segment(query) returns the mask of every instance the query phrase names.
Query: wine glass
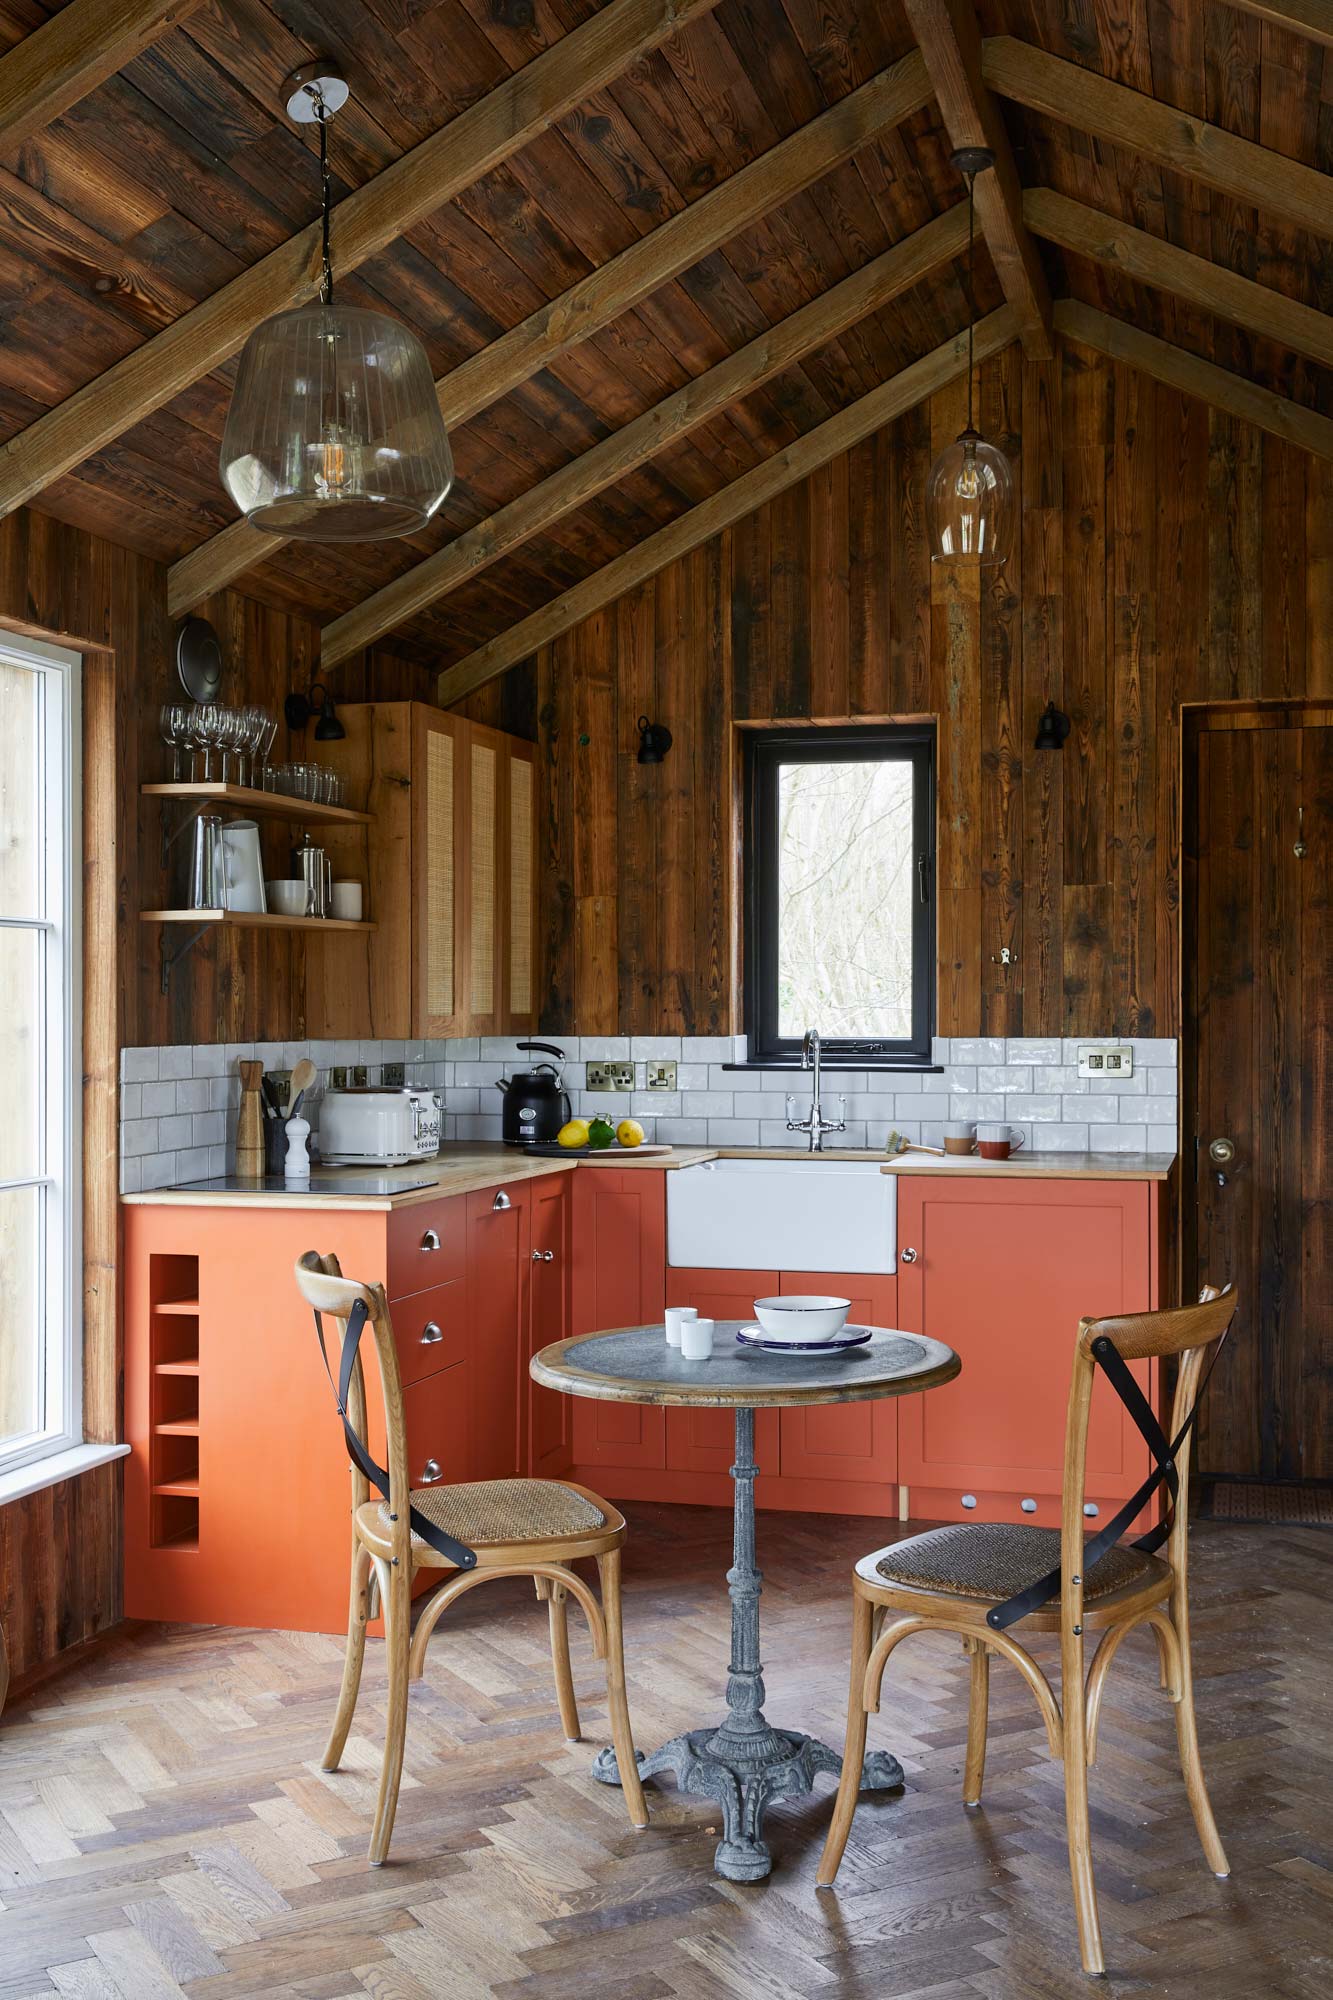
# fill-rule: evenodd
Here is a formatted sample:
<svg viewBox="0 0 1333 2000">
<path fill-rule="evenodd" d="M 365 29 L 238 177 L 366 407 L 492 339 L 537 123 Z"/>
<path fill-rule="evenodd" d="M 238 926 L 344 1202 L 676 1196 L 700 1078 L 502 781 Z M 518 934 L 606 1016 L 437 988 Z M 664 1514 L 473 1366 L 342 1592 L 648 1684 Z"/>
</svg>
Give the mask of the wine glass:
<svg viewBox="0 0 1333 2000">
<path fill-rule="evenodd" d="M 162 705 L 159 721 L 160 731 L 163 740 L 172 750 L 172 782 L 184 782 L 182 766 L 183 753 L 190 745 L 190 730 L 188 706 L 179 702 Z"/>
</svg>

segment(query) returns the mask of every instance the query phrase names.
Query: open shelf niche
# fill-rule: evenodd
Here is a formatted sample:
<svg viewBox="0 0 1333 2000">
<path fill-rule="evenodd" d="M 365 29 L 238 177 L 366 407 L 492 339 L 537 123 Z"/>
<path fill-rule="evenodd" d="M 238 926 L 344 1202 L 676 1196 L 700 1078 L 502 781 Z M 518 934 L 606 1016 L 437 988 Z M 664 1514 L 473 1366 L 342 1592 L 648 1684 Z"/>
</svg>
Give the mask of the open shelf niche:
<svg viewBox="0 0 1333 2000">
<path fill-rule="evenodd" d="M 151 1509 L 150 1540 L 153 1547 L 197 1552 L 199 1545 L 199 1384 L 199 1258 L 179 1253 L 150 1258 L 150 1346 L 152 1375 L 150 1393 L 150 1475 Z"/>
</svg>

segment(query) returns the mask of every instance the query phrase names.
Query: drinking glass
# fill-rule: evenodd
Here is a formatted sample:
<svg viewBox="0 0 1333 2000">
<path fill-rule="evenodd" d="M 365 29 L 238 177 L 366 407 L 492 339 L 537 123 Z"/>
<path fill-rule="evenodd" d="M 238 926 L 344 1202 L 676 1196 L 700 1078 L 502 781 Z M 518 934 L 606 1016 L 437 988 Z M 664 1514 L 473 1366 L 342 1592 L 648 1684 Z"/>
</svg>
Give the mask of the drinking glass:
<svg viewBox="0 0 1333 2000">
<path fill-rule="evenodd" d="M 178 703 L 163 705 L 160 711 L 160 731 L 163 741 L 172 748 L 172 782 L 184 782 L 182 763 L 184 751 L 190 746 L 188 705 Z"/>
<path fill-rule="evenodd" d="M 212 707 L 195 703 L 189 714 L 189 740 L 192 751 L 201 754 L 203 759 L 202 781 L 207 783 L 213 780 L 212 758 L 214 743 L 212 731 Z"/>
</svg>

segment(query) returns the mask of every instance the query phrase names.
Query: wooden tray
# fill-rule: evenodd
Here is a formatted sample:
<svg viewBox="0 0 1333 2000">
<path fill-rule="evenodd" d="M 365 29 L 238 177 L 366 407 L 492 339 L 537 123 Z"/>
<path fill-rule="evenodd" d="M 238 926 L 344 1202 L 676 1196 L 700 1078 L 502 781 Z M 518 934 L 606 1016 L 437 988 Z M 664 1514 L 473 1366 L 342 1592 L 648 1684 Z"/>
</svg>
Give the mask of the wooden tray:
<svg viewBox="0 0 1333 2000">
<path fill-rule="evenodd" d="M 597 1160 L 610 1159 L 620 1160 L 670 1154 L 674 1150 L 670 1144 L 646 1142 L 634 1147 L 626 1147 L 616 1143 L 604 1148 L 582 1147 L 565 1147 L 556 1142 L 544 1142 L 525 1146 L 520 1149 L 523 1153 L 542 1156 Z"/>
</svg>

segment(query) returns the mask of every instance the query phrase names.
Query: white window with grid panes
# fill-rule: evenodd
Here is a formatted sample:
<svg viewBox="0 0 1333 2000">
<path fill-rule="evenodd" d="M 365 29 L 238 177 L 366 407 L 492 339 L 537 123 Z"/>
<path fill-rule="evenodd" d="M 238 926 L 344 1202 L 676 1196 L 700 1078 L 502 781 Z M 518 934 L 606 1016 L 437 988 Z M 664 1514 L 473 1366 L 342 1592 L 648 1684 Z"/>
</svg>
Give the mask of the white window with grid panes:
<svg viewBox="0 0 1333 2000">
<path fill-rule="evenodd" d="M 0 631 L 0 1475 L 28 1466 L 82 1440 L 80 893 L 81 859 L 80 658 L 63 648 Z"/>
</svg>

